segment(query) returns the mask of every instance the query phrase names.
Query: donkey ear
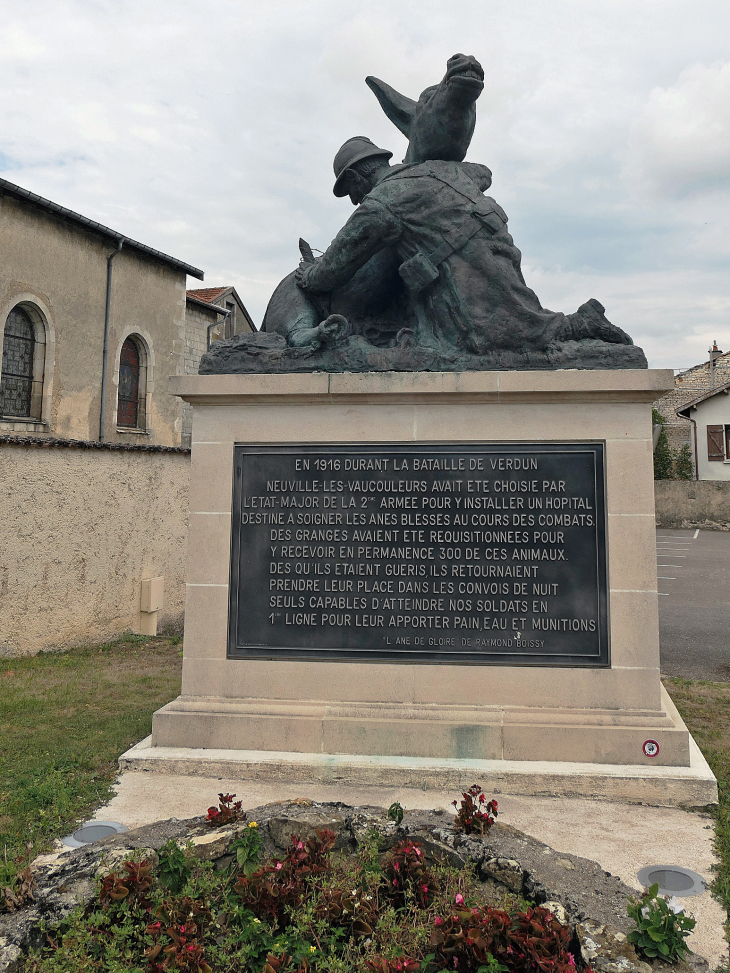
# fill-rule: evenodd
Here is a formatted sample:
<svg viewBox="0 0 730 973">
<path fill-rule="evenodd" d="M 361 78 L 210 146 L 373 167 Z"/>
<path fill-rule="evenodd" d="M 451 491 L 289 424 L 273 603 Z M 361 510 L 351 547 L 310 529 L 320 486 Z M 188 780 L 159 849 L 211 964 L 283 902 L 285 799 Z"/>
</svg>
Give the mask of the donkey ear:
<svg viewBox="0 0 730 973">
<path fill-rule="evenodd" d="M 367 76 L 366 83 L 374 93 L 386 115 L 405 136 L 409 137 L 417 103 L 413 100 L 399 93 L 393 88 L 373 76 Z"/>
</svg>

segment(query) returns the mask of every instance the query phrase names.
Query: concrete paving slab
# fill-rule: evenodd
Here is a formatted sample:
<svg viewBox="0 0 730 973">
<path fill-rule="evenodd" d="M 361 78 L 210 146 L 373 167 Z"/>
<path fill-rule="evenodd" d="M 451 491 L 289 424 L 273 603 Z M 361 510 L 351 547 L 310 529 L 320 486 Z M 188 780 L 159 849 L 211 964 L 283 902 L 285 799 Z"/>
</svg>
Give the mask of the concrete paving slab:
<svg viewBox="0 0 730 973">
<path fill-rule="evenodd" d="M 638 891 L 641 887 L 636 874 L 645 865 L 672 864 L 693 869 L 709 882 L 712 876 L 714 827 L 711 817 L 705 813 L 685 811 L 675 807 L 650 807 L 579 798 L 499 795 L 500 820 L 530 834 L 560 852 L 576 854 L 595 861 Z M 98 810 L 96 820 L 117 820 L 132 828 L 170 817 L 182 819 L 205 813 L 220 792 L 234 792 L 247 809 L 278 801 L 302 798 L 314 801 L 341 801 L 351 805 L 372 805 L 387 807 L 397 799 L 406 808 L 443 808 L 453 812 L 451 801 L 461 795 L 453 790 L 408 788 L 401 786 L 370 787 L 288 781 L 263 781 L 228 777 L 158 773 L 149 771 L 125 771 L 120 778 L 112 802 Z M 698 921 L 689 942 L 692 949 L 708 960 L 712 969 L 729 956 L 723 930 L 725 911 L 708 893 L 684 900 L 687 909 Z"/>
</svg>

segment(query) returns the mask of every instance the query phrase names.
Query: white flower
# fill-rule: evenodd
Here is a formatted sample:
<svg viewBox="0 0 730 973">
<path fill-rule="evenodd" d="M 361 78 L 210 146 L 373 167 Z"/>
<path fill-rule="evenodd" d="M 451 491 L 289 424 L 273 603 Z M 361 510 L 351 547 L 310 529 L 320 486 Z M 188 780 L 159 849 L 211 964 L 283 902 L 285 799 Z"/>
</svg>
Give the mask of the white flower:
<svg viewBox="0 0 730 973">
<path fill-rule="evenodd" d="M 676 897 L 672 896 L 666 899 L 669 909 L 676 915 L 684 912 L 684 906 L 680 903 Z"/>
<path fill-rule="evenodd" d="M 645 906 L 641 909 L 641 913 L 642 917 L 647 918 L 649 918 L 650 914 L 649 908 Z"/>
</svg>

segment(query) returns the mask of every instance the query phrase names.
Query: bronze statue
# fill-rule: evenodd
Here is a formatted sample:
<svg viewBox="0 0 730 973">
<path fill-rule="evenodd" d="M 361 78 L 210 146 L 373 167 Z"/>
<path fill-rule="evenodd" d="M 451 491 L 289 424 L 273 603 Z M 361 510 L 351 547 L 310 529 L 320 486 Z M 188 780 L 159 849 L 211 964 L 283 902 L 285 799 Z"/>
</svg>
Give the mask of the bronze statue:
<svg viewBox="0 0 730 973">
<path fill-rule="evenodd" d="M 372 76 L 366 80 L 389 118 L 410 140 L 404 164 L 390 165 L 391 152 L 360 136 L 349 139 L 334 156 L 335 196 L 348 196 L 357 209 L 322 256 L 316 259 L 307 244 L 300 240 L 301 266 L 281 282 L 272 296 L 262 326 L 263 335 L 221 343 L 203 360 L 201 371 L 418 369 L 447 370 L 504 368 L 605 367 L 647 367 L 643 353 L 624 332 L 608 321 L 599 302 L 591 299 L 570 315 L 546 310 L 522 278 L 521 255 L 508 231 L 506 214 L 494 199 L 483 194 L 491 186 L 491 172 L 486 166 L 463 162 L 477 121 L 475 103 L 483 87 L 483 71 L 474 57 L 457 54 L 448 60 L 446 74 L 439 84 L 426 89 L 416 103 Z"/>
</svg>

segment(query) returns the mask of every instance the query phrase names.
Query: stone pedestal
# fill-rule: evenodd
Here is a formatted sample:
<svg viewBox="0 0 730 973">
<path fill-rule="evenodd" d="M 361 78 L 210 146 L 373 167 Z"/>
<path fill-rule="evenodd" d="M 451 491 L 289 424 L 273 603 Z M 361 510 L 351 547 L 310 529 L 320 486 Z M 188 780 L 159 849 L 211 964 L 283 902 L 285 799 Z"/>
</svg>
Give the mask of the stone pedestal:
<svg viewBox="0 0 730 973">
<path fill-rule="evenodd" d="M 151 754 L 169 748 L 326 755 L 344 755 L 443 761 L 536 762 L 644 767 L 647 771 L 690 768 L 691 737 L 660 683 L 652 448 L 651 402 L 674 384 L 671 371 L 564 371 L 541 372 L 399 373 L 194 376 L 173 378 L 170 390 L 194 407 L 190 513 L 182 696 L 154 714 Z M 472 442 L 605 442 L 606 534 L 608 561 L 610 667 L 606 668 L 247 659 L 227 658 L 234 444 L 468 443 Z M 706 789 L 710 801 L 714 787 L 709 775 Z"/>
</svg>

